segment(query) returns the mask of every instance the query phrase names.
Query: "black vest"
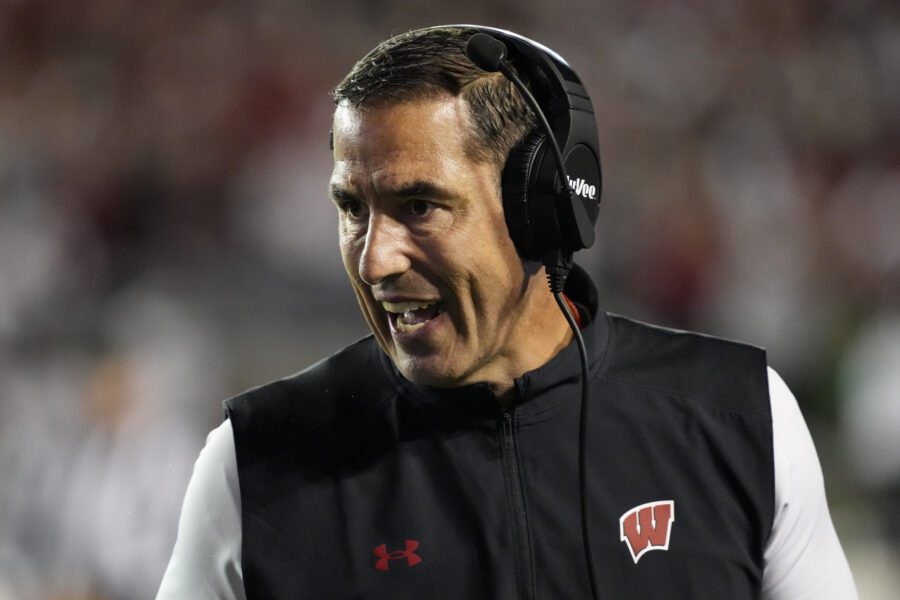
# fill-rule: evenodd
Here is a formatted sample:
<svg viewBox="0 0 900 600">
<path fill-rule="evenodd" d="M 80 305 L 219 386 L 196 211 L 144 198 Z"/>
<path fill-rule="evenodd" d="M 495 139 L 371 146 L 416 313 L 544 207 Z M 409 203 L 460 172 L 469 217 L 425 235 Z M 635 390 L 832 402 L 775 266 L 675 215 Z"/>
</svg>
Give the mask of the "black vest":
<svg viewBox="0 0 900 600">
<path fill-rule="evenodd" d="M 580 524 L 577 455 L 580 367 L 574 343 L 544 366 L 516 380 L 517 407 L 503 413 L 485 386 L 440 390 L 417 387 L 401 377 L 370 336 L 297 375 L 251 390 L 225 402 L 235 435 L 242 509 L 244 583 L 249 600 L 382 598 L 475 599 L 589 598 Z M 594 560 L 601 597 L 607 600 L 645 599 L 748 600 L 760 597 L 764 549 L 774 518 L 774 484 L 771 419 L 764 352 L 758 349 L 714 338 L 653 327 L 603 313 L 583 330 L 590 358 L 591 407 L 587 443 L 588 510 Z"/>
</svg>

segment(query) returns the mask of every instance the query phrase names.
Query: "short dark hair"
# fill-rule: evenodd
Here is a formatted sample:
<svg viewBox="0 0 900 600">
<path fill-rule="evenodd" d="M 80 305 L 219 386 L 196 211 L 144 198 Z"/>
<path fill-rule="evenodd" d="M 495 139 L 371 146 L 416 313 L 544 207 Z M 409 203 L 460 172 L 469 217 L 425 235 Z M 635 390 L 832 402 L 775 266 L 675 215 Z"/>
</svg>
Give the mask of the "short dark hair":
<svg viewBox="0 0 900 600">
<path fill-rule="evenodd" d="M 491 161 L 498 165 L 504 164 L 511 149 L 522 141 L 536 127 L 537 121 L 532 111 L 513 84 L 499 73 L 489 73 L 475 66 L 465 54 L 465 45 L 476 29 L 464 27 L 435 27 L 410 31 L 383 41 L 358 62 L 332 93 L 335 104 L 350 103 L 357 107 L 385 103 L 395 103 L 424 98 L 443 93 L 462 97 L 468 106 L 472 121 L 472 143 L 468 144 L 467 151 L 474 159 Z"/>
</svg>

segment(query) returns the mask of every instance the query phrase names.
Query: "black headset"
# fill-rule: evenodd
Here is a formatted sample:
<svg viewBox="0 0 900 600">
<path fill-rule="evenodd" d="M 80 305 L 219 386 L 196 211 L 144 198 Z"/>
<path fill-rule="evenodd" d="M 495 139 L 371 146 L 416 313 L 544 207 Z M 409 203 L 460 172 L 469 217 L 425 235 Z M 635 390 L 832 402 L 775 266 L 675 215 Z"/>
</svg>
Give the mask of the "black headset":
<svg viewBox="0 0 900 600">
<path fill-rule="evenodd" d="M 511 238 L 522 258 L 540 261 L 549 266 L 560 259 L 571 261 L 572 253 L 591 246 L 594 240 L 594 226 L 598 216 L 602 182 L 597 128 L 590 98 L 577 75 L 560 55 L 539 43 L 509 31 L 482 26 L 458 25 L 475 31 L 466 48 L 466 53 L 475 64 L 486 71 L 500 71 L 518 87 L 528 101 L 531 94 L 536 104 L 532 106 L 540 125 L 510 152 L 502 172 L 502 192 L 505 216 Z M 552 146 L 555 140 L 563 160 L 561 165 Z"/>
</svg>

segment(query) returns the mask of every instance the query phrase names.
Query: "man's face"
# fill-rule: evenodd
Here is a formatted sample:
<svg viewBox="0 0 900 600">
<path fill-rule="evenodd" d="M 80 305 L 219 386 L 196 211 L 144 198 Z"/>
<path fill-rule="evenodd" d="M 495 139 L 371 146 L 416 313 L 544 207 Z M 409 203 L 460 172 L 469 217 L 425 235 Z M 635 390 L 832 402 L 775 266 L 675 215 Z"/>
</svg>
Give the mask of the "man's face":
<svg viewBox="0 0 900 600">
<path fill-rule="evenodd" d="M 334 115 L 334 169 L 331 180 L 331 196 L 339 210 L 342 259 L 365 317 L 380 345 L 407 378 L 417 383 L 445 387 L 512 378 L 529 330 L 529 281 L 506 229 L 499 189 L 499 167 L 472 159 L 464 152 L 470 129 L 466 104 L 459 98 L 444 95 L 433 98 L 359 108 L 340 104 Z"/>
</svg>

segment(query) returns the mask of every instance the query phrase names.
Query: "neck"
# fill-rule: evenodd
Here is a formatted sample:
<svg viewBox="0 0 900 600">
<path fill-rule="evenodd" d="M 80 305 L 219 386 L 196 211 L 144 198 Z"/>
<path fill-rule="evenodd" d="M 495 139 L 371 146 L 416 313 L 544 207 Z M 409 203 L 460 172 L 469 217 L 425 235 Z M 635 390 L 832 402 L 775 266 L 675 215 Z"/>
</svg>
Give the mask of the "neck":
<svg viewBox="0 0 900 600">
<path fill-rule="evenodd" d="M 518 350 L 515 355 L 508 357 L 505 368 L 486 380 L 502 408 L 508 408 L 514 403 L 514 379 L 546 364 L 571 342 L 573 334 L 547 285 L 542 269 L 529 284 L 534 288 L 529 290 L 531 300 L 522 318 L 517 321 L 517 330 L 515 334 L 521 341 L 513 346 Z"/>
</svg>

